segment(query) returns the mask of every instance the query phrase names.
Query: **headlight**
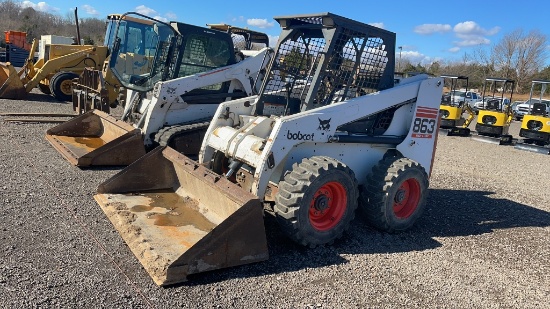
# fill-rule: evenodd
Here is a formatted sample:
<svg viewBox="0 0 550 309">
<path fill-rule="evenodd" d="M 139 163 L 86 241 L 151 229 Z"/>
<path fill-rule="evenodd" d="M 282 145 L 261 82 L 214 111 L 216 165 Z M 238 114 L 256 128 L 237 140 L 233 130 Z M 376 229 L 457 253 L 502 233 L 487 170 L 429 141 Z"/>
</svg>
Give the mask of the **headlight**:
<svg viewBox="0 0 550 309">
<path fill-rule="evenodd" d="M 443 118 L 448 118 L 450 114 L 448 110 L 440 110 L 440 114 L 441 114 Z"/>
</svg>

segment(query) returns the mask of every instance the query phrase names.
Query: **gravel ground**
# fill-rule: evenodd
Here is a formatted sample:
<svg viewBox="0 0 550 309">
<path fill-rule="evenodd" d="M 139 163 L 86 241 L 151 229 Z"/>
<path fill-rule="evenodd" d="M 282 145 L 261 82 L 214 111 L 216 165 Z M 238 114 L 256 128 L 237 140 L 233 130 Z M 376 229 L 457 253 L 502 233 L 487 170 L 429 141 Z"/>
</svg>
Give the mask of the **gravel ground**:
<svg viewBox="0 0 550 309">
<path fill-rule="evenodd" d="M 60 307 L 139 308 L 189 307 L 196 308 L 367 308 L 397 307 L 498 308 L 550 308 L 550 198 L 547 178 L 550 173 L 550 156 L 517 150 L 512 147 L 483 143 L 466 138 L 440 135 L 430 186 L 427 211 L 411 231 L 395 235 L 377 232 L 360 220 L 354 221 L 348 234 L 334 246 L 311 249 L 301 248 L 284 237 L 271 217 L 266 215 L 270 261 L 190 276 L 190 282 L 166 288 L 157 287 L 119 236 L 92 197 L 98 184 L 115 174 L 119 169 L 79 169 L 72 166 L 59 155 L 44 138 L 45 132 L 53 124 L 9 123 L 1 121 L 0 127 L 0 188 L 0 308 Z M 70 105 L 56 102 L 44 95 L 32 93 L 25 102 L 0 99 L 0 112 L 71 112 Z M 517 137 L 519 123 L 513 122 L 512 132 Z"/>
</svg>

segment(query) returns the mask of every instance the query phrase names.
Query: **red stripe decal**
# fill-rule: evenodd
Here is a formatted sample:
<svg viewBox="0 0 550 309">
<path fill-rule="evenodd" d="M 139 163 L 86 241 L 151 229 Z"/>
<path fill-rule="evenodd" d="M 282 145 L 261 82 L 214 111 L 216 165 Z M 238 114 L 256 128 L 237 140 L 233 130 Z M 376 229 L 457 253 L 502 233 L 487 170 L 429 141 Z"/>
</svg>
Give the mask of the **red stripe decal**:
<svg viewBox="0 0 550 309">
<path fill-rule="evenodd" d="M 437 118 L 437 114 L 429 114 L 421 113 L 417 112 L 416 115 L 416 117 L 430 118 L 433 119 Z"/>
<path fill-rule="evenodd" d="M 424 107 L 420 106 L 416 108 L 418 109 L 416 110 L 431 111 L 437 111 L 437 108 Z"/>
<path fill-rule="evenodd" d="M 438 112 L 438 110 L 437 109 L 433 110 L 429 109 L 431 110 L 425 109 L 420 109 L 420 108 L 416 110 L 419 112 L 430 113 L 437 114 Z"/>
</svg>

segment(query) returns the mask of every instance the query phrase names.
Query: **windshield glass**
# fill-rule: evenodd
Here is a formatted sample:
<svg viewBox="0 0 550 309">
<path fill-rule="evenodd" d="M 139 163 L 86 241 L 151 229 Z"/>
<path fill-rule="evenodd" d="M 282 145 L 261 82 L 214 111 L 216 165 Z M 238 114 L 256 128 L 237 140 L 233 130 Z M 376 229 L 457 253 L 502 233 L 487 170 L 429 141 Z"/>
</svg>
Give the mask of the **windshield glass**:
<svg viewBox="0 0 550 309">
<path fill-rule="evenodd" d="M 140 91 L 147 91 L 152 90 L 155 84 L 161 80 L 165 69 L 166 59 L 170 45 L 171 40 L 174 35 L 174 31 L 171 26 L 162 22 L 137 14 L 124 15 L 118 22 L 116 33 L 114 40 L 113 51 L 110 62 L 110 67 L 113 73 L 123 86 L 130 89 Z"/>
<path fill-rule="evenodd" d="M 110 51 L 111 47 L 112 49 L 112 45 L 114 38 L 114 34 L 116 26 L 116 22 L 114 19 L 110 18 L 108 19 L 107 25 L 106 32 L 104 40 L 104 46 L 108 46 Z"/>
</svg>

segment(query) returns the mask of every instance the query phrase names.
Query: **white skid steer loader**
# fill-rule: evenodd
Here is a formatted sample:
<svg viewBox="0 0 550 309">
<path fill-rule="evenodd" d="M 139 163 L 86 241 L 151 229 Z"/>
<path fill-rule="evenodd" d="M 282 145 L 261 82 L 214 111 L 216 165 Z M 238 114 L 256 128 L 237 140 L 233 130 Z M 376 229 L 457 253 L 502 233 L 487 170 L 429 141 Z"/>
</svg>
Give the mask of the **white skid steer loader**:
<svg viewBox="0 0 550 309">
<path fill-rule="evenodd" d="M 109 70 L 126 90 L 126 101 L 121 119 L 117 119 L 101 110 L 92 110 L 48 130 L 46 136 L 50 142 L 69 162 L 80 167 L 114 165 L 128 165 L 158 145 L 169 146 L 189 156 L 197 156 L 205 131 L 219 103 L 236 98 L 240 98 L 257 94 L 268 62 L 273 52 L 269 47 L 267 34 L 223 25 L 215 25 L 207 28 L 176 22 L 169 24 L 135 13 L 127 13 L 117 20 L 112 53 L 110 57 Z M 150 21 L 150 25 L 138 32 L 126 24 L 139 18 Z M 247 50 L 235 50 L 236 36 L 253 37 L 245 39 Z M 254 44 L 261 48 L 252 50 Z M 224 32 L 216 29 L 230 29 Z"/>
<path fill-rule="evenodd" d="M 276 52 L 258 96 L 225 102 L 220 104 L 203 140 L 198 163 L 188 159 L 168 147 L 158 147 L 99 186 L 95 199 L 157 284 L 164 285 L 184 281 L 189 274 L 265 260 L 268 255 L 262 215 L 262 204 L 272 207 L 283 231 L 293 240 L 308 247 L 329 244 L 341 237 L 354 217 L 357 207 L 361 208 L 372 225 L 384 231 L 396 232 L 411 228 L 424 209 L 438 132 L 439 108 L 443 87 L 442 79 L 419 75 L 401 80 L 394 86 L 395 40 L 394 33 L 329 13 L 275 18 L 282 28 Z"/>
</svg>

